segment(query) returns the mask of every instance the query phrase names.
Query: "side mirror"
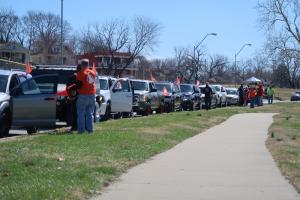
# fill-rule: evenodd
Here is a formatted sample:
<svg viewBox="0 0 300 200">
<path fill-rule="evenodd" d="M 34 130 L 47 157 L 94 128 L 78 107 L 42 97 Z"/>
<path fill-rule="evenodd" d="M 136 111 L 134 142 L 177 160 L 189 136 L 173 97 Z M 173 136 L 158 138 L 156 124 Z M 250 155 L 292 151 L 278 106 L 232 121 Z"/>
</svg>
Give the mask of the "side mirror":
<svg viewBox="0 0 300 200">
<path fill-rule="evenodd" d="M 15 87 L 15 89 L 14 87 L 10 93 L 11 96 L 18 96 L 22 94 L 22 89 L 19 87 Z"/>
</svg>

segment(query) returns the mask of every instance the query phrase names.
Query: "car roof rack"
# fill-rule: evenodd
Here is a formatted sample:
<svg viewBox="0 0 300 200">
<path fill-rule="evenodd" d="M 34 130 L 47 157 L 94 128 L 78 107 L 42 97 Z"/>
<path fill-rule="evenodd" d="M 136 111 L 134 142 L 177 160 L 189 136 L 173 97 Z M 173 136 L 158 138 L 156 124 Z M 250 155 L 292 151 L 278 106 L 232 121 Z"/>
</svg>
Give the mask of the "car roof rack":
<svg viewBox="0 0 300 200">
<path fill-rule="evenodd" d="M 40 69 L 40 70 L 44 69 L 55 70 L 53 69 L 58 70 L 76 70 L 77 66 L 73 65 L 75 66 L 71 65 L 36 65 L 32 68 L 36 69 Z"/>
</svg>

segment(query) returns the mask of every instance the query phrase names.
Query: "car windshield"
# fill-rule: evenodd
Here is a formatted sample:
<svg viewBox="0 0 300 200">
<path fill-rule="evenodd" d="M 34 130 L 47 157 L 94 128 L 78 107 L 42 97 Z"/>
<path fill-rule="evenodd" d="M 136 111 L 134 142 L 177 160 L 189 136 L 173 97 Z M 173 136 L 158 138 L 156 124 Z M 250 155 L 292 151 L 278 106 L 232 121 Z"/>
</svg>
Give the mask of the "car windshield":
<svg viewBox="0 0 300 200">
<path fill-rule="evenodd" d="M 164 86 L 166 88 L 168 92 L 172 92 L 171 87 L 171 85 L 169 84 L 155 84 L 158 91 L 163 91 Z"/>
<path fill-rule="evenodd" d="M 0 75 L 0 92 L 4 92 L 3 93 L 7 90 L 6 89 L 7 84 L 8 76 L 4 75 Z"/>
<path fill-rule="evenodd" d="M 219 86 L 214 86 L 215 90 L 218 92 L 222 91 L 221 90 Z"/>
<path fill-rule="evenodd" d="M 180 90 L 179 85 L 175 84 L 173 85 L 174 87 L 174 92 L 179 93 L 180 93 Z"/>
<path fill-rule="evenodd" d="M 226 93 L 232 95 L 237 95 L 237 91 L 235 90 L 226 90 Z"/>
<path fill-rule="evenodd" d="M 133 81 L 132 83 L 135 91 L 136 90 L 148 91 L 148 84 L 146 82 L 140 81 Z"/>
<path fill-rule="evenodd" d="M 185 93 L 189 92 L 193 92 L 193 86 L 191 85 L 180 85 L 181 92 Z"/>
<path fill-rule="evenodd" d="M 100 90 L 108 90 L 108 80 L 104 79 L 100 79 Z"/>
</svg>

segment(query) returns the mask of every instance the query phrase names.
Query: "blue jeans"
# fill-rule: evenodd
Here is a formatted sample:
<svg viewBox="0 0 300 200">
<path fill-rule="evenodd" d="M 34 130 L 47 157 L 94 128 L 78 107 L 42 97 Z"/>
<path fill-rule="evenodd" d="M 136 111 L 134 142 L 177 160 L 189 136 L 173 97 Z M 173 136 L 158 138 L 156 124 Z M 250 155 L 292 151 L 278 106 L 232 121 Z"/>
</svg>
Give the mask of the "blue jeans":
<svg viewBox="0 0 300 200">
<path fill-rule="evenodd" d="M 273 94 L 272 96 L 268 96 L 268 104 L 273 104 Z"/>
<path fill-rule="evenodd" d="M 256 99 L 257 98 L 251 98 L 250 101 L 250 108 L 254 108 L 255 103 Z"/>
<path fill-rule="evenodd" d="M 263 97 L 262 96 L 258 96 L 257 99 L 257 103 L 258 101 L 257 105 L 259 106 L 263 106 Z"/>
<path fill-rule="evenodd" d="M 93 116 L 95 105 L 95 95 L 79 95 L 77 101 L 77 121 L 78 133 L 82 133 L 86 130 L 85 129 L 90 133 L 94 132 L 93 131 Z"/>
</svg>

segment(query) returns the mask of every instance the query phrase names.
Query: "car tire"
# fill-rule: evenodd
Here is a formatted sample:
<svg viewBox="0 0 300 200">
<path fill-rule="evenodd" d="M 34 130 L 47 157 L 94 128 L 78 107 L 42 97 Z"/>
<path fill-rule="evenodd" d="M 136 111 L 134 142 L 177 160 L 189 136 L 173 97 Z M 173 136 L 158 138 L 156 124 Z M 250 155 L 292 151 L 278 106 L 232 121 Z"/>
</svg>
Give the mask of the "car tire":
<svg viewBox="0 0 300 200">
<path fill-rule="evenodd" d="M 37 133 L 38 129 L 37 127 L 27 127 L 26 129 L 28 134 L 31 135 L 35 133 Z"/>
<path fill-rule="evenodd" d="M 10 120 L 9 113 L 5 112 L 3 113 L 1 113 L 0 118 L 0 138 L 3 137 L 7 137 L 9 134 L 10 124 Z"/>
</svg>

